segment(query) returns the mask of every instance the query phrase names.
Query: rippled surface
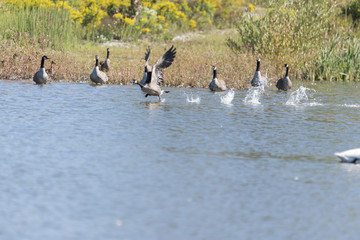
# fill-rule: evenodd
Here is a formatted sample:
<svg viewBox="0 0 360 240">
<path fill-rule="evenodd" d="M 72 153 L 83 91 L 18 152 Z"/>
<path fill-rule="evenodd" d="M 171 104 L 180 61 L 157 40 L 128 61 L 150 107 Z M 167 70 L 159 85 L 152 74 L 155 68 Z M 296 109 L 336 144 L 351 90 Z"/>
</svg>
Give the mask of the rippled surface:
<svg viewBox="0 0 360 240">
<path fill-rule="evenodd" d="M 0 81 L 1 134 L 0 139 L 0 239 L 136 239 L 325 239 L 357 239 L 360 220 L 360 165 L 340 164 L 332 153 L 359 147 L 360 99 L 359 84 L 321 83 L 305 86 L 316 91 L 307 91 L 307 100 L 289 103 L 290 93 L 278 93 L 272 86 L 260 94 L 255 104 L 244 101 L 248 91 L 236 91 L 232 95 L 214 94 L 205 89 L 171 89 L 170 93 L 163 96 L 164 101 L 159 104 L 155 98 L 144 98 L 137 86 L 114 86 L 94 87 L 87 84 L 56 83 L 41 87 L 25 82 Z M 294 91 L 303 85 L 298 83 L 294 86 Z"/>
</svg>

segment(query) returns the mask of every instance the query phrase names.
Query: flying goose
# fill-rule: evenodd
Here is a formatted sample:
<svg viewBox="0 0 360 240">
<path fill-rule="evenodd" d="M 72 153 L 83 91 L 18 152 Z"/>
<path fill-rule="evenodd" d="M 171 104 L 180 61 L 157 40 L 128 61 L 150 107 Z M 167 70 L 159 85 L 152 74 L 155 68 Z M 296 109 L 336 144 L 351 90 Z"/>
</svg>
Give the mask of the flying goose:
<svg viewBox="0 0 360 240">
<path fill-rule="evenodd" d="M 98 55 L 96 55 L 95 58 L 96 62 L 93 71 L 90 76 L 91 81 L 92 81 L 96 84 L 105 84 L 108 80 L 108 79 L 107 75 L 103 72 L 99 70 L 98 63 Z"/>
<path fill-rule="evenodd" d="M 338 153 L 335 153 L 335 155 L 341 159 L 341 162 L 346 163 L 354 163 L 356 164 L 359 160 L 360 162 L 360 148 L 356 148 L 358 149 L 353 149 Z"/>
<path fill-rule="evenodd" d="M 101 65 L 100 68 L 101 71 L 108 72 L 110 68 L 110 61 L 109 57 L 110 51 L 108 47 L 107 49 L 107 55 L 106 59 L 103 63 L 99 64 Z"/>
<path fill-rule="evenodd" d="M 49 77 L 45 70 L 44 66 L 45 60 L 49 59 L 51 59 L 46 56 L 43 56 L 41 60 L 41 64 L 40 68 L 35 74 L 33 78 L 33 81 L 37 84 L 46 84 L 49 79 Z"/>
<path fill-rule="evenodd" d="M 289 68 L 288 64 L 285 64 L 284 66 L 286 69 L 286 73 L 284 78 L 280 78 L 277 82 L 276 87 L 280 90 L 286 91 L 290 89 L 291 89 L 292 85 L 292 83 L 288 75 Z"/>
<path fill-rule="evenodd" d="M 257 87 L 261 85 L 265 85 L 264 86 L 268 83 L 266 83 L 266 78 L 262 77 L 260 71 L 260 59 L 258 58 L 255 60 L 257 61 L 257 65 L 255 73 L 253 78 L 251 82 L 251 84 L 253 87 Z"/>
<path fill-rule="evenodd" d="M 158 96 L 160 101 L 162 92 L 160 85 L 164 82 L 163 75 L 163 70 L 171 65 L 175 58 L 176 52 L 176 48 L 172 45 L 170 49 L 160 58 L 158 60 L 155 65 L 154 64 L 149 72 L 148 69 L 148 61 L 150 53 L 150 52 L 149 48 L 146 54 L 145 59 L 147 61 L 145 66 L 146 70 L 146 79 L 144 83 L 142 82 L 144 81 L 139 82 L 133 78 L 132 82 L 139 85 L 141 89 L 145 94 L 145 97 L 152 96 Z M 164 91 L 167 92 L 169 91 Z"/>
<path fill-rule="evenodd" d="M 218 79 L 217 78 L 216 66 L 215 65 L 212 67 L 213 71 L 213 78 L 209 85 L 210 90 L 213 91 L 225 91 L 227 88 L 224 80 Z"/>
</svg>

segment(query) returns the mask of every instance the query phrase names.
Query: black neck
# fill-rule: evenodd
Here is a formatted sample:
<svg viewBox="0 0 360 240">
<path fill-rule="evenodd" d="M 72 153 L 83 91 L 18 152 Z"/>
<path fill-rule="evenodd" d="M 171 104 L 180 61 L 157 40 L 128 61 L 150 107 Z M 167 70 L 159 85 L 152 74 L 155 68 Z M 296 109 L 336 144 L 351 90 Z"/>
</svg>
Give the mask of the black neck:
<svg viewBox="0 0 360 240">
<path fill-rule="evenodd" d="M 257 61 L 257 66 L 256 71 L 260 71 L 260 61 Z"/>
<path fill-rule="evenodd" d="M 41 63 L 41 68 L 45 68 L 44 67 L 45 58 L 42 58 Z"/>
<path fill-rule="evenodd" d="M 96 62 L 95 67 L 98 66 L 98 59 L 96 59 Z"/>
<path fill-rule="evenodd" d="M 107 60 L 109 57 L 110 51 L 107 51 Z"/>
<path fill-rule="evenodd" d="M 147 84 L 151 82 L 151 80 L 152 72 L 147 72 L 147 78 L 145 83 L 147 83 Z"/>
<path fill-rule="evenodd" d="M 289 77 L 288 76 L 289 67 L 287 65 L 286 70 L 286 72 L 285 77 Z"/>
<path fill-rule="evenodd" d="M 144 87 L 141 83 L 137 82 L 135 83 L 140 86 L 142 89 Z"/>
<path fill-rule="evenodd" d="M 147 67 L 145 65 L 145 71 L 143 72 L 147 72 Z"/>
<path fill-rule="evenodd" d="M 213 71 L 213 79 L 217 77 L 217 73 L 215 68 Z"/>
</svg>

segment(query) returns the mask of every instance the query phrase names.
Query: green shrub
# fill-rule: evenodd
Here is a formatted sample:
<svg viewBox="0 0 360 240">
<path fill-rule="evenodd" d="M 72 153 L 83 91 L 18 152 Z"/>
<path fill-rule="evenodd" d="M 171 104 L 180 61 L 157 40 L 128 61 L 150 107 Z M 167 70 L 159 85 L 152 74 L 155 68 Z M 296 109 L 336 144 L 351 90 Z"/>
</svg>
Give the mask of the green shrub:
<svg viewBox="0 0 360 240">
<path fill-rule="evenodd" d="M 342 7 L 342 12 L 344 15 L 351 16 L 355 23 L 359 23 L 358 22 L 360 19 L 360 1 L 358 0 L 354 0 L 347 4 L 346 6 Z"/>
<path fill-rule="evenodd" d="M 283 1 L 270 2 L 269 7 L 263 16 L 258 16 L 254 14 L 248 13 L 243 14 L 237 26 L 238 35 L 238 39 L 228 39 L 228 46 L 235 51 L 250 51 L 259 55 L 265 55 L 271 58 L 280 59 L 285 59 L 291 56 L 297 55 L 301 56 L 297 64 L 307 55 L 319 47 L 324 40 L 325 36 L 330 33 L 333 28 L 332 24 L 334 17 L 334 5 L 324 1 L 308 0 L 310 1 L 299 1 L 281 0 Z"/>
</svg>

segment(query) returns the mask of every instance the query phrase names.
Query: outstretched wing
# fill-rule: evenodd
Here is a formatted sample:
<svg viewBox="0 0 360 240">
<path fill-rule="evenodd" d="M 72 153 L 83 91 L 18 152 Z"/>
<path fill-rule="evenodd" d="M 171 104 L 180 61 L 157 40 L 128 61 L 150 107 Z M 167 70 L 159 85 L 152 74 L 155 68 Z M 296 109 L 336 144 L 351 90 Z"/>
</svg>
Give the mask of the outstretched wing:
<svg viewBox="0 0 360 240">
<path fill-rule="evenodd" d="M 175 49 L 173 45 L 156 63 L 153 67 L 152 71 L 152 75 L 151 82 L 155 82 L 159 85 L 164 81 L 163 78 L 163 74 L 162 70 L 170 66 L 173 62 L 175 58 L 176 52 L 176 47 Z"/>
<path fill-rule="evenodd" d="M 150 47 L 149 45 L 146 51 L 144 61 L 145 59 L 145 66 L 147 70 L 147 72 L 150 72 L 151 71 L 151 67 L 149 63 L 149 59 L 151 51 Z"/>
</svg>

